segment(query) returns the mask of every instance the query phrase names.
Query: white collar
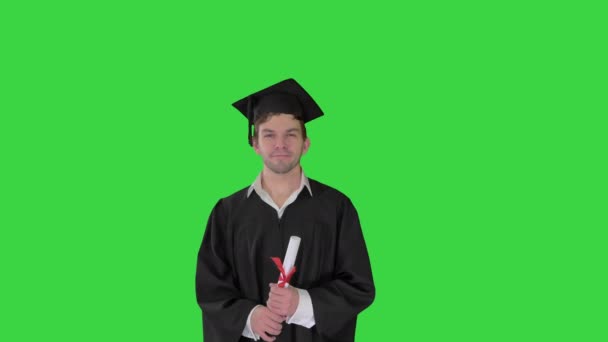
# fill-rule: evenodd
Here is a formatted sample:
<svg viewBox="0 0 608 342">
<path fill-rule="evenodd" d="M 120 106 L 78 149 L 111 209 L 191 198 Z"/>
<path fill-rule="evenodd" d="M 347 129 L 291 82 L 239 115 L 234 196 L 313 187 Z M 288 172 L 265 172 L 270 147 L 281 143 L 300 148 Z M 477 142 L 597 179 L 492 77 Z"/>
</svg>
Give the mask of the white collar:
<svg viewBox="0 0 608 342">
<path fill-rule="evenodd" d="M 261 181 L 262 177 L 262 172 L 260 172 L 253 183 L 249 188 L 247 192 L 247 198 L 250 196 L 254 189 L 259 195 L 266 192 L 262 187 Z M 301 178 L 300 185 L 296 192 L 300 193 L 305 186 L 308 190 L 311 196 L 313 195 L 312 192 L 310 185 L 309 180 L 306 176 L 303 170 L 301 170 Z"/>
</svg>

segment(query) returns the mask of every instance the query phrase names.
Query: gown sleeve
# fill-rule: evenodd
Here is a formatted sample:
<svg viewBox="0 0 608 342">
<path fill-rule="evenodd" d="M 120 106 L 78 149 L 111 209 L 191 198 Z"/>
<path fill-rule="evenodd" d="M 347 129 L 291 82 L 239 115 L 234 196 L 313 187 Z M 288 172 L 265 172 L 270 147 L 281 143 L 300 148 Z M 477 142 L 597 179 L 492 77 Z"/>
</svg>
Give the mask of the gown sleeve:
<svg viewBox="0 0 608 342">
<path fill-rule="evenodd" d="M 196 282 L 196 291 L 197 301 L 202 311 L 204 342 L 227 341 L 238 341 L 246 324 L 247 318 L 252 309 L 258 304 L 253 301 L 243 298 L 235 277 L 234 270 L 233 254 L 231 240 L 232 238 L 227 226 L 226 212 L 221 199 L 213 209 L 208 221 L 197 259 Z"/>
<path fill-rule="evenodd" d="M 317 330 L 319 334 L 333 341 L 354 340 L 354 336 L 348 336 L 354 333 L 357 315 L 373 302 L 375 295 L 375 291 L 369 258 L 358 216 L 356 210 L 348 198 L 343 204 L 338 224 L 339 236 L 336 248 L 336 260 L 335 271 L 332 279 L 313 288 L 308 289 L 312 301 Z"/>
</svg>

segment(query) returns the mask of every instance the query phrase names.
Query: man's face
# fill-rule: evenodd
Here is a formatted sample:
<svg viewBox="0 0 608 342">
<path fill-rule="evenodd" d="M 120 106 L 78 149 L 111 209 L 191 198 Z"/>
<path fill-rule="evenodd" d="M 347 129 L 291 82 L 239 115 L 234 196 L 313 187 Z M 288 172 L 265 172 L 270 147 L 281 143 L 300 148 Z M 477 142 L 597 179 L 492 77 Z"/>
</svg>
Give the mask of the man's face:
<svg viewBox="0 0 608 342">
<path fill-rule="evenodd" d="M 292 170 L 299 165 L 301 156 L 307 152 L 310 142 L 308 138 L 303 139 L 303 134 L 299 121 L 289 114 L 272 115 L 270 119 L 263 123 L 257 128 L 258 136 L 254 141 L 254 149 L 262 158 L 266 167 L 275 173 L 280 174 L 285 174 Z"/>
</svg>

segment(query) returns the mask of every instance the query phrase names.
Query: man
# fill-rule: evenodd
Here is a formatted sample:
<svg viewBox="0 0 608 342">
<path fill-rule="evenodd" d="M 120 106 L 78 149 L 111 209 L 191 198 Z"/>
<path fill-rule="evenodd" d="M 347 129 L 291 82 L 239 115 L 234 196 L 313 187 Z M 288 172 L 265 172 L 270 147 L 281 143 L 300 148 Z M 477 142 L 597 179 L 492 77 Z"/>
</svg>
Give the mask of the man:
<svg viewBox="0 0 608 342">
<path fill-rule="evenodd" d="M 263 169 L 252 185 L 218 201 L 211 213 L 198 256 L 196 279 L 196 295 L 203 314 L 204 342 L 261 340 L 268 341 L 354 341 L 357 314 L 373 302 L 375 292 L 369 259 L 357 213 L 350 200 L 337 190 L 306 177 L 300 165 L 300 159 L 309 149 L 310 141 L 306 133 L 305 123 L 322 115 L 322 111 L 306 91 L 293 79 L 288 79 L 247 97 L 233 104 L 249 121 L 248 138 L 256 153 L 263 158 Z M 286 287 L 279 287 L 276 283 L 280 273 L 270 257 L 283 257 L 291 235 L 302 238 L 295 263 L 296 270 Z M 256 128 L 251 138 L 251 124 Z"/>
</svg>

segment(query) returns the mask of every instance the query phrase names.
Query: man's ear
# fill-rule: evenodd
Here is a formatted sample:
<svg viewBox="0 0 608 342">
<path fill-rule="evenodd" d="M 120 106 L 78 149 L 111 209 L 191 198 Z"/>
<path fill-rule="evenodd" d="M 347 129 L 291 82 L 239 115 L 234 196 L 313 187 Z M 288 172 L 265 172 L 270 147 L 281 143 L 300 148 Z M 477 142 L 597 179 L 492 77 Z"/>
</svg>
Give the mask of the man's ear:
<svg viewBox="0 0 608 342">
<path fill-rule="evenodd" d="M 252 141 L 252 146 L 255 152 L 259 155 L 260 153 L 258 142 L 256 137 L 254 136 L 251 137 Z"/>
<path fill-rule="evenodd" d="M 302 154 L 308 153 L 307 152 L 310 146 L 310 142 L 311 143 L 309 138 L 307 137 L 304 142 L 303 150 Z"/>
</svg>

